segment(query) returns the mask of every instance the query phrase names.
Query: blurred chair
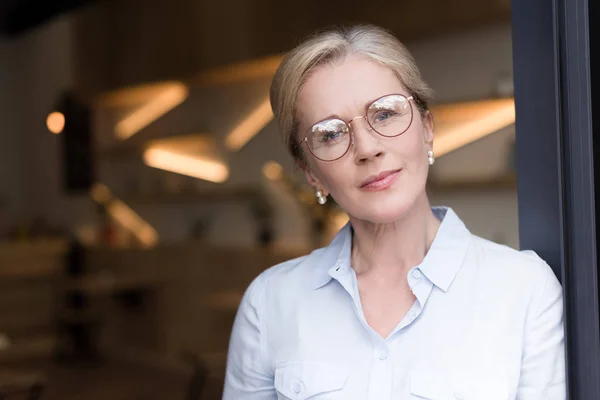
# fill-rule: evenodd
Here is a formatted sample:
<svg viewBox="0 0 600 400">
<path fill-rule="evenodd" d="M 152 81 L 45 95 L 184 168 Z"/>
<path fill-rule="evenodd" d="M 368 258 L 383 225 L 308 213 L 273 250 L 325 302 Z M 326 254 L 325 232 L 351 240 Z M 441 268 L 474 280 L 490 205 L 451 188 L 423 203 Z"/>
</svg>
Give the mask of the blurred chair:
<svg viewBox="0 0 600 400">
<path fill-rule="evenodd" d="M 15 372 L 11 371 L 0 371 L 0 400 L 40 400 L 46 383 L 45 378 L 39 375 Z"/>
<path fill-rule="evenodd" d="M 36 400 L 40 399 L 45 385 L 45 378 L 37 374 L 23 373 L 10 370 L 4 371 L 0 369 L 0 400 Z M 0 351 L 10 350 L 12 344 L 10 338 L 5 334 L 0 332 Z"/>
<path fill-rule="evenodd" d="M 202 400 L 201 396 L 206 386 L 209 375 L 209 369 L 207 365 L 197 354 L 190 352 L 183 352 L 182 359 L 192 368 L 192 374 L 190 378 L 186 400 Z"/>
</svg>

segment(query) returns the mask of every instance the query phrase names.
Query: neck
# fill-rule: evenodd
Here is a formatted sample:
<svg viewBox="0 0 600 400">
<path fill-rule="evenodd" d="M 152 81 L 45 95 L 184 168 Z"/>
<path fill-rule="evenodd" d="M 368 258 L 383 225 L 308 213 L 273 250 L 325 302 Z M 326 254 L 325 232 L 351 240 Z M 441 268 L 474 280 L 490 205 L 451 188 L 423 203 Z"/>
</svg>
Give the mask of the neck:
<svg viewBox="0 0 600 400">
<path fill-rule="evenodd" d="M 354 232 L 352 254 L 352 265 L 358 276 L 366 274 L 378 276 L 377 275 L 404 277 L 409 270 L 422 262 L 434 239 L 440 223 L 433 213 L 428 200 L 419 202 L 400 219 L 392 223 L 378 224 L 362 220 L 350 219 Z"/>
</svg>

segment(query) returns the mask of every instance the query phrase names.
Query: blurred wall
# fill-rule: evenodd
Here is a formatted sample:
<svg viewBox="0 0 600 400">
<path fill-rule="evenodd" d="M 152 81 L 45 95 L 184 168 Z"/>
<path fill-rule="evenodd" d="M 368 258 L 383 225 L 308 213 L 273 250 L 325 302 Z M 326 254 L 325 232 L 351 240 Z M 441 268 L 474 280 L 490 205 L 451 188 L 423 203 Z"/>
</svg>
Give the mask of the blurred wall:
<svg viewBox="0 0 600 400">
<path fill-rule="evenodd" d="M 1 58 L 0 95 L 0 111 L 4 127 L 0 132 L 3 142 L 0 147 L 1 161 L 7 165 L 0 171 L 1 189 L 8 192 L 11 223 L 42 217 L 52 224 L 70 227 L 77 221 L 89 218 L 90 205 L 85 198 L 75 198 L 67 196 L 62 192 L 60 137 L 50 134 L 45 125 L 46 118 L 63 90 L 71 88 L 73 84 L 72 53 L 72 16 L 66 16 L 52 21 L 7 44 L 0 45 Z"/>
<path fill-rule="evenodd" d="M 105 0 L 88 9 L 76 23 L 77 84 L 86 94 L 136 83 L 190 76 L 204 69 L 285 51 L 306 35 L 316 30 L 338 24 L 361 23 L 374 23 L 392 30 L 404 41 L 443 36 L 456 31 L 471 30 L 500 23 L 510 24 L 510 0 L 465 0 L 446 2 L 427 0 L 392 2 L 388 0 L 371 0 L 367 2 L 350 2 L 343 0 L 306 0 L 297 2 L 274 0 L 230 0 L 225 2 L 182 0 Z"/>
<path fill-rule="evenodd" d="M 498 96 L 498 85 L 507 83 L 512 84 L 512 50 L 511 25 L 507 24 L 484 27 L 477 30 L 407 43 L 416 60 L 424 78 L 435 91 L 436 102 L 452 102 L 464 100 L 475 100 Z"/>
<path fill-rule="evenodd" d="M 431 199 L 433 204 L 451 206 L 472 233 L 498 243 L 507 245 L 519 250 L 518 211 L 518 199 L 516 189 L 505 189 L 485 189 L 463 193 L 442 193 L 434 194 Z"/>
<path fill-rule="evenodd" d="M 10 42 L 0 42 L 0 120 L 1 124 L 0 137 L 0 231 L 4 230 L 22 217 L 25 212 L 22 176 L 23 168 L 20 158 L 22 153 L 21 140 L 21 131 L 17 100 L 20 94 L 17 90 L 18 83 L 16 77 L 17 71 L 17 44 Z"/>
</svg>

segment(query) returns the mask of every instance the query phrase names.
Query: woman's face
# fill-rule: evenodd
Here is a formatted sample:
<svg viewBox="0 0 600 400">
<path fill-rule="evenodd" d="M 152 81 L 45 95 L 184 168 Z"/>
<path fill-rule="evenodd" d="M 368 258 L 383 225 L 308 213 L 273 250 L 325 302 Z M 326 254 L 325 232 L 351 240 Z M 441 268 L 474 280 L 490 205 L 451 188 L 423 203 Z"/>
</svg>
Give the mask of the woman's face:
<svg viewBox="0 0 600 400">
<path fill-rule="evenodd" d="M 375 223 L 389 223 L 401 219 L 417 202 L 426 200 L 425 187 L 429 168 L 427 151 L 432 150 L 433 134 L 431 118 L 422 118 L 415 104 L 411 101 L 413 117 L 410 126 L 402 135 L 395 137 L 384 137 L 372 130 L 365 119 L 357 118 L 349 123 L 352 139 L 352 143 L 347 153 L 336 161 L 328 162 L 317 159 L 309 150 L 306 142 L 301 142 L 306 160 L 305 171 L 308 182 L 315 188 L 331 195 L 335 200 L 351 217 Z M 407 97 L 411 96 L 391 69 L 364 58 L 353 56 L 340 63 L 322 66 L 309 77 L 298 98 L 297 108 L 299 125 L 299 141 L 307 136 L 315 124 L 335 117 L 347 122 L 358 116 L 364 116 L 367 108 L 373 101 L 389 94 L 402 94 Z"/>
</svg>

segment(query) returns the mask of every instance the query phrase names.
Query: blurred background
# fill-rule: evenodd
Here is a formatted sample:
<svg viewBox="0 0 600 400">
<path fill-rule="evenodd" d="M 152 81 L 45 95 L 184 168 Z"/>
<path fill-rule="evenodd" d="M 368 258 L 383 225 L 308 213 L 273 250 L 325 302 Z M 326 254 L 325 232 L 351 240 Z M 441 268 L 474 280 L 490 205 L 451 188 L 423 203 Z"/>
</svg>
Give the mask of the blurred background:
<svg viewBox="0 0 600 400">
<path fill-rule="evenodd" d="M 514 159 L 514 115 L 510 12 L 510 0 L 301 1 L 261 0 L 66 0 L 60 1 L 2 0 L 0 10 L 0 398 L 84 399 L 220 399 L 230 329 L 242 294 L 252 279 L 267 267 L 325 245 L 348 218 L 332 201 L 321 207 L 279 140 L 268 100 L 269 83 L 284 53 L 313 30 L 354 23 L 373 23 L 391 30 L 411 49 L 424 76 L 437 94 L 432 109 L 436 123 L 436 162 L 431 171 L 429 191 L 434 205 L 451 205 L 474 233 L 518 249 L 517 198 Z"/>
</svg>

